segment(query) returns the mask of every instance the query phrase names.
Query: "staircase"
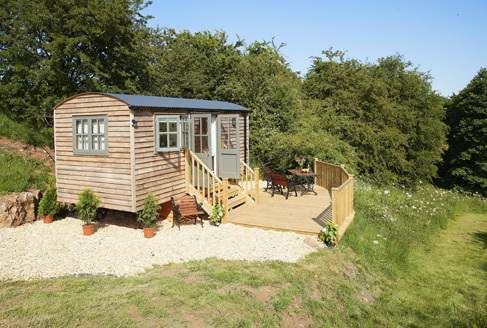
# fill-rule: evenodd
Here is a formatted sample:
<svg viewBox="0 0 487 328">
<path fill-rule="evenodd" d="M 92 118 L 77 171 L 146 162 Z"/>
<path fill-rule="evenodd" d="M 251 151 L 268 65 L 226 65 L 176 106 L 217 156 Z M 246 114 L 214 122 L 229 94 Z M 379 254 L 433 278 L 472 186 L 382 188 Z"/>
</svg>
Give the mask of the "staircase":
<svg viewBox="0 0 487 328">
<path fill-rule="evenodd" d="M 197 201 L 203 204 L 203 208 L 207 213 L 211 212 L 212 207 L 216 204 L 222 205 L 227 209 L 227 213 L 223 219 L 223 223 L 227 223 L 229 213 L 233 209 L 245 203 L 258 203 L 258 178 L 258 168 L 256 172 L 250 168 L 247 164 L 241 161 L 240 180 L 219 179 L 191 150 L 186 149 L 185 156 L 185 170 L 186 192 L 196 197 Z"/>
</svg>

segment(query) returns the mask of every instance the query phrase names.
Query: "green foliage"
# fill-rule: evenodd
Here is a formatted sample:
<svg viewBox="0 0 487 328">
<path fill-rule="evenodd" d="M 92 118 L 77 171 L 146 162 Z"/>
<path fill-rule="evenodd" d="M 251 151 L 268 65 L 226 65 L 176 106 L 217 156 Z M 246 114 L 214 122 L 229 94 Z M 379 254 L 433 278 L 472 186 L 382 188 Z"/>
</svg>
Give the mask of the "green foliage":
<svg viewBox="0 0 487 328">
<path fill-rule="evenodd" d="M 215 204 L 212 208 L 212 209 L 209 216 L 210 221 L 214 223 L 215 225 L 219 225 L 222 219 L 226 212 L 226 211 L 223 205 L 221 206 L 217 204 Z"/>
<path fill-rule="evenodd" d="M 6 114 L 17 121 L 22 120 L 40 130 L 52 124 L 52 109 L 55 104 L 72 95 L 87 91 L 116 91 L 137 92 L 136 84 L 143 90 L 147 67 L 147 48 L 144 44 L 148 30 L 144 27 L 148 18 L 140 15 L 140 11 L 145 7 L 144 0 L 98 1 L 76 0 L 43 1 L 39 0 L 7 0 L 2 2 L 0 13 L 0 113 Z"/>
<path fill-rule="evenodd" d="M 47 146 L 51 148 L 55 147 L 54 146 L 53 133 L 53 128 L 47 128 L 39 130 L 32 127 L 28 122 L 22 121 L 17 121 L 11 118 L 4 113 L 0 112 L 0 137 L 5 137 L 12 140 L 17 140 L 30 145 L 37 146 Z"/>
<path fill-rule="evenodd" d="M 319 239 L 325 243 L 325 244 L 329 244 L 334 243 L 338 234 L 338 225 L 330 222 L 327 222 L 325 227 L 320 231 L 318 235 Z"/>
<path fill-rule="evenodd" d="M 459 94 L 452 97 L 448 107 L 446 122 L 450 128 L 450 134 L 448 139 L 449 149 L 445 155 L 445 162 L 442 168 L 442 177 L 449 187 L 456 186 L 466 191 L 477 192 L 487 195 L 487 69 L 482 68 L 472 80 Z"/>
<path fill-rule="evenodd" d="M 15 192 L 23 192 L 33 188 L 45 190 L 49 180 L 49 174 L 50 168 L 44 165 L 41 161 L 30 158 L 24 158 L 14 153 L 6 151 L 0 151 L 0 194 L 5 194 Z"/>
<path fill-rule="evenodd" d="M 432 90 L 431 79 L 428 74 L 411 68 L 412 64 L 404 61 L 402 57 L 397 55 L 379 59 L 377 64 L 363 63 L 356 60 L 344 58 L 344 52 L 330 50 L 324 52 L 328 61 L 316 56 L 304 82 L 304 88 L 308 97 L 312 99 L 321 99 L 324 106 L 315 113 L 319 117 L 322 111 L 331 111 L 340 117 L 340 138 L 355 148 L 357 154 L 356 161 L 359 173 L 383 182 L 394 181 L 409 184 L 413 184 L 420 180 L 431 180 L 437 173 L 437 165 L 446 146 L 446 126 L 442 121 L 444 117 L 443 99 Z"/>
<path fill-rule="evenodd" d="M 91 224 L 95 217 L 98 208 L 100 204 L 99 198 L 89 189 L 85 189 L 78 195 L 79 202 L 75 204 L 75 209 L 78 214 L 78 218 L 85 222 L 85 224 Z"/>
<path fill-rule="evenodd" d="M 60 211 L 60 207 L 58 202 L 57 201 L 57 190 L 55 185 L 51 185 L 46 191 L 43 196 L 39 203 L 38 213 L 41 215 L 45 216 L 50 215 L 55 215 Z"/>
<path fill-rule="evenodd" d="M 142 223 L 145 227 L 149 228 L 154 227 L 159 216 L 158 210 L 162 209 L 158 204 L 158 198 L 153 195 L 152 191 L 150 191 L 144 201 L 144 207 L 142 211 L 138 213 L 138 219 L 137 217 L 138 222 Z"/>
</svg>

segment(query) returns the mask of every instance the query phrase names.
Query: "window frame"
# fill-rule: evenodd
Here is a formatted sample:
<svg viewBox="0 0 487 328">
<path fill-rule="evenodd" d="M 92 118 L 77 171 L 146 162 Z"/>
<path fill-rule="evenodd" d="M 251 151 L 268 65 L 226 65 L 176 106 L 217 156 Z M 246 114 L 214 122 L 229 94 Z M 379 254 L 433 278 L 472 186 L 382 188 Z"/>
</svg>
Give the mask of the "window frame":
<svg viewBox="0 0 487 328">
<path fill-rule="evenodd" d="M 72 123 L 73 131 L 72 129 L 73 141 L 73 155 L 84 155 L 105 156 L 109 156 L 108 143 L 108 117 L 105 113 L 101 115 L 72 115 Z M 92 145 L 94 135 L 100 136 L 104 136 L 104 143 L 105 149 L 93 149 Z M 104 119 L 104 133 L 92 133 L 93 124 L 93 120 L 99 120 Z M 77 149 L 77 137 L 78 135 L 88 136 L 88 149 Z M 87 119 L 88 123 L 88 133 L 78 134 L 76 127 L 77 121 L 82 121 Z"/>
<path fill-rule="evenodd" d="M 154 117 L 154 145 L 155 153 L 162 153 L 176 151 L 180 151 L 188 147 L 188 141 L 184 138 L 189 139 L 188 122 L 188 115 L 155 114 Z M 168 131 L 166 132 L 160 132 L 160 121 L 175 122 L 177 129 L 176 133 L 177 135 L 176 147 L 167 147 L 160 147 L 160 135 L 164 133 L 168 135 L 173 132 Z"/>
</svg>

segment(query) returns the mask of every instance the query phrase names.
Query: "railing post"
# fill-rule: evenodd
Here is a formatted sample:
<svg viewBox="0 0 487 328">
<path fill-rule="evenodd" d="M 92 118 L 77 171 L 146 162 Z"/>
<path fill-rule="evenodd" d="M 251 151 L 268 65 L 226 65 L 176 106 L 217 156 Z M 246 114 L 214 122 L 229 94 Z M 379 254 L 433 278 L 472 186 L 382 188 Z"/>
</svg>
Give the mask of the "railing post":
<svg viewBox="0 0 487 328">
<path fill-rule="evenodd" d="M 222 221 L 225 225 L 228 221 L 228 182 L 228 178 L 224 178 L 222 179 L 223 185 L 223 196 L 222 194 L 223 205 L 225 209 L 225 214 Z"/>
<path fill-rule="evenodd" d="M 316 158 L 314 158 L 314 173 L 317 174 L 317 163 L 318 159 Z M 314 185 L 318 185 L 318 177 L 314 177 Z"/>
<path fill-rule="evenodd" d="M 190 176 L 190 151 L 189 149 L 185 149 L 185 190 L 187 194 L 189 194 Z"/>
<path fill-rule="evenodd" d="M 256 204 L 259 204 L 259 187 L 260 177 L 259 168 L 255 168 L 254 170 L 255 174 L 255 200 Z"/>
<path fill-rule="evenodd" d="M 349 210 L 348 208 L 347 218 L 354 210 L 354 175 L 349 175 L 349 177 L 351 180 L 350 185 L 351 183 L 350 189 L 350 193 L 351 193 L 349 201 Z"/>
<path fill-rule="evenodd" d="M 338 210 L 339 212 L 338 205 L 339 207 L 338 200 L 338 188 L 334 187 L 330 190 L 332 190 L 332 223 L 334 224 L 338 224 Z"/>
</svg>

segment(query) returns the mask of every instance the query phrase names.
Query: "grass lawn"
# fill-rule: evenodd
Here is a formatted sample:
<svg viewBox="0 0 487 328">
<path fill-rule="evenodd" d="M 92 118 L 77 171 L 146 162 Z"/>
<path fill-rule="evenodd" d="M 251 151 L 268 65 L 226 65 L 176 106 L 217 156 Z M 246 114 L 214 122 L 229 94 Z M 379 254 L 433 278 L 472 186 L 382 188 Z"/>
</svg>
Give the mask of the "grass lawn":
<svg viewBox="0 0 487 328">
<path fill-rule="evenodd" d="M 478 327 L 485 326 L 486 292 L 486 261 L 487 215 L 469 214 L 460 217 L 437 235 L 429 247 L 416 250 L 412 253 L 412 270 L 393 280 L 372 272 L 362 265 L 360 257 L 345 245 L 315 253 L 296 264 L 270 263 L 266 264 L 222 261 L 213 259 L 181 265 L 170 265 L 157 268 L 137 277 L 120 278 L 110 277 L 73 277 L 40 281 L 14 282 L 0 282 L 0 327 L 62 326 L 100 327 L 211 326 L 234 327 L 269 326 L 358 326 L 383 327 L 399 326 L 422 327 L 472 326 L 476 322 Z"/>
</svg>

